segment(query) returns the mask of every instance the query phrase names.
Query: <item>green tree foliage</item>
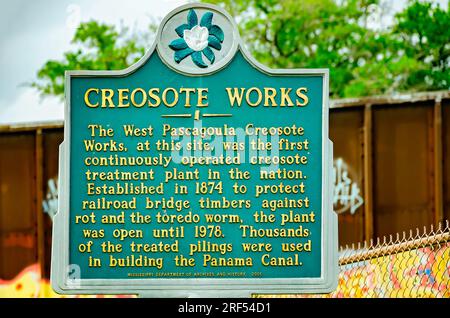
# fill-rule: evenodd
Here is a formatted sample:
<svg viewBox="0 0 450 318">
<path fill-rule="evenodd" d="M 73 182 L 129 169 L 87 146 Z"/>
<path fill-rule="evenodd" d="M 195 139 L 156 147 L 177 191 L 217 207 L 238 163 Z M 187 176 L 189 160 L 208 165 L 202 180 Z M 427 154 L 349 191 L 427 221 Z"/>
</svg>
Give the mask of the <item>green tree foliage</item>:
<svg viewBox="0 0 450 318">
<path fill-rule="evenodd" d="M 403 44 L 402 48 L 407 56 L 411 57 L 420 62 L 417 68 L 412 70 L 408 75 L 404 84 L 404 88 L 414 88 L 419 90 L 450 89 L 450 13 L 447 6 L 446 11 L 437 6 L 430 3 L 422 3 L 414 0 L 404 11 L 397 15 L 396 23 L 393 32 L 397 37 L 399 41 Z"/>
<path fill-rule="evenodd" d="M 223 6 L 237 18 L 243 39 L 248 48 L 258 61 L 275 68 L 330 68 L 330 92 L 333 97 L 353 97 L 405 91 L 443 89 L 449 89 L 449 40 L 450 24 L 449 12 L 427 2 L 410 1 L 404 11 L 395 16 L 394 25 L 387 29 L 377 29 L 369 26 L 369 20 L 373 14 L 373 9 L 379 5 L 379 0 L 280 0 L 213 0 L 212 2 Z"/>
<path fill-rule="evenodd" d="M 145 51 L 145 46 L 140 43 L 139 38 L 135 35 L 128 35 L 127 29 L 123 28 L 120 33 L 113 25 L 101 24 L 95 21 L 89 21 L 91 22 L 81 23 L 73 38 L 72 43 L 78 46 L 78 50 L 66 52 L 62 61 L 49 60 L 37 73 L 37 80 L 30 85 L 36 88 L 44 95 L 50 95 L 63 96 L 64 92 L 64 75 L 66 70 L 114 70 L 123 69 L 132 64 L 144 55 Z"/>
<path fill-rule="evenodd" d="M 426 1 L 410 0 L 405 9 L 394 17 L 393 24 L 387 28 L 373 28 L 370 22 L 376 8 L 381 8 L 378 0 L 205 0 L 224 6 L 235 18 L 239 25 L 244 42 L 253 55 L 262 63 L 274 68 L 330 68 L 330 92 L 333 98 L 365 96 L 397 92 L 449 89 L 450 85 L 450 20 L 449 11 Z M 139 41 L 136 35 L 130 36 L 125 32 L 118 32 L 115 27 L 93 21 L 80 24 L 72 42 L 79 47 L 76 51 L 66 52 L 62 61 L 48 61 L 38 72 L 37 79 L 32 85 L 45 95 L 64 95 L 64 70 L 105 70 L 125 68 L 141 57 L 149 46 L 149 41 Z M 156 27 L 153 23 L 149 28 L 154 32 Z"/>
</svg>

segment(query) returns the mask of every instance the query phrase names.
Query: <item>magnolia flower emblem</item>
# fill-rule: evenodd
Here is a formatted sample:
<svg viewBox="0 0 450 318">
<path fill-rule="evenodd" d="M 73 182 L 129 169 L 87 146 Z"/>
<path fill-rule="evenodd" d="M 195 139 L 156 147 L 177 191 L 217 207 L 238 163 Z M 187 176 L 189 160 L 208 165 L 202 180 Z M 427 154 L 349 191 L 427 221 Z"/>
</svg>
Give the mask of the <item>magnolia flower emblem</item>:
<svg viewBox="0 0 450 318">
<path fill-rule="evenodd" d="M 180 38 L 176 39 L 169 44 L 169 47 L 175 51 L 174 56 L 175 63 L 179 63 L 188 56 L 191 56 L 193 63 L 200 68 L 205 68 L 209 66 L 203 61 L 203 54 L 212 65 L 215 61 L 215 57 L 213 49 L 220 51 L 224 40 L 224 34 L 221 28 L 217 25 L 212 25 L 213 13 L 211 12 L 206 12 L 202 17 L 199 25 L 197 14 L 192 8 L 188 13 L 187 18 L 188 23 L 178 26 L 175 30 Z"/>
</svg>

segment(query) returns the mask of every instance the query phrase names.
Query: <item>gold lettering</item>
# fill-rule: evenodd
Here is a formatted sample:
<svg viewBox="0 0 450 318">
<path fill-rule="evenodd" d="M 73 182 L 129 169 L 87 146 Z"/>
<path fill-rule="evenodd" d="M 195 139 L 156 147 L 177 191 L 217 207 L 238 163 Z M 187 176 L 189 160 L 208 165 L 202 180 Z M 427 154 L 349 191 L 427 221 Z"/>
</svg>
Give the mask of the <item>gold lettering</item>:
<svg viewBox="0 0 450 318">
<path fill-rule="evenodd" d="M 114 91 L 111 89 L 102 89 L 102 103 L 101 107 L 104 108 L 109 107 L 114 108 L 115 106 L 112 100 L 112 98 L 114 95 Z M 105 103 L 108 102 L 108 105 Z"/>
<path fill-rule="evenodd" d="M 296 95 L 304 101 L 302 102 L 301 102 L 297 100 L 296 103 L 297 106 L 305 106 L 308 104 L 309 100 L 308 96 L 305 94 L 303 93 L 307 93 L 308 89 L 305 87 L 301 87 L 296 90 Z"/>
<path fill-rule="evenodd" d="M 208 88 L 198 88 L 198 98 L 197 107 L 206 107 L 208 106 L 208 102 L 204 103 L 202 101 L 207 99 L 207 95 L 202 94 L 205 93 L 203 92 L 208 93 Z"/>
<path fill-rule="evenodd" d="M 98 107 L 99 103 L 97 102 L 96 104 L 92 104 L 89 99 L 89 96 L 91 92 L 94 92 L 98 94 L 99 90 L 98 88 L 91 88 L 87 90 L 84 97 L 85 104 L 89 107 L 94 108 Z"/>
<path fill-rule="evenodd" d="M 232 88 L 226 88 L 230 104 L 233 107 L 236 101 L 238 107 L 240 107 L 242 102 L 243 95 L 245 90 L 245 88 L 240 88 L 240 92 L 238 92 L 238 88 L 233 88 L 233 93 L 232 90 L 231 92 Z"/>
<path fill-rule="evenodd" d="M 249 106 L 254 107 L 258 106 L 261 103 L 262 99 L 262 95 L 261 90 L 255 87 L 251 87 L 253 88 L 248 89 L 246 95 L 246 101 Z M 255 102 L 251 102 L 250 97 L 252 93 L 252 92 L 256 92 L 258 97 L 257 96 L 257 100 Z"/>
<path fill-rule="evenodd" d="M 287 88 L 289 89 L 284 88 L 280 88 L 281 96 L 281 101 L 280 106 L 286 106 L 286 102 L 287 102 L 287 106 L 294 106 L 294 105 L 289 95 L 290 91 L 291 93 L 292 88 Z"/>
<path fill-rule="evenodd" d="M 178 92 L 173 88 L 166 88 L 163 92 L 162 96 L 162 100 L 165 106 L 170 107 L 172 107 L 176 105 L 178 101 L 179 97 Z M 167 93 L 170 91 L 172 91 L 174 96 L 174 99 L 172 103 L 169 103 L 167 100 Z"/>
<path fill-rule="evenodd" d="M 180 93 L 186 93 L 185 96 L 185 107 L 191 107 L 190 100 L 190 93 L 196 92 L 194 88 L 180 88 Z"/>
<path fill-rule="evenodd" d="M 138 88 L 134 90 L 133 90 L 131 94 L 131 103 L 136 107 L 142 107 L 146 104 L 147 100 L 147 96 L 145 90 L 142 89 L 142 88 Z M 142 94 L 142 101 L 139 103 L 136 102 L 135 96 L 138 92 Z"/>
<path fill-rule="evenodd" d="M 271 106 L 278 106 L 275 100 L 275 96 L 277 95 L 276 89 L 274 88 L 264 88 L 264 92 L 265 96 L 264 106 L 269 106 L 269 99 L 271 102 Z"/>
<path fill-rule="evenodd" d="M 148 101 L 148 105 L 151 107 L 157 107 L 160 105 L 161 101 L 161 100 L 158 94 L 160 90 L 159 88 L 153 88 L 149 90 L 149 97 L 154 100 L 154 103 L 150 102 L 150 100 Z"/>
<path fill-rule="evenodd" d="M 128 101 L 129 96 L 128 98 L 129 89 L 118 89 L 118 107 L 121 108 L 125 108 L 130 106 L 129 102 L 126 103 L 126 104 L 123 102 Z M 128 94 L 123 94 L 126 93 Z"/>
</svg>

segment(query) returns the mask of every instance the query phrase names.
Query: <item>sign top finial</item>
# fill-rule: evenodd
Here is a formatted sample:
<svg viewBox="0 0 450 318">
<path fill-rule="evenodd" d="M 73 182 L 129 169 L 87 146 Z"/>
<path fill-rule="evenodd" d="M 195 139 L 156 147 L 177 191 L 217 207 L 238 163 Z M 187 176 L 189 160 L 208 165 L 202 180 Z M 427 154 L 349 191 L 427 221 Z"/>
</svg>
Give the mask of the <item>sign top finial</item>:
<svg viewBox="0 0 450 318">
<path fill-rule="evenodd" d="M 200 75 L 211 74 L 221 69 L 230 62 L 237 50 L 240 39 L 237 27 L 230 15 L 221 8 L 217 6 L 206 4 L 195 3 L 182 6 L 169 13 L 162 22 L 158 31 L 156 40 L 158 53 L 165 64 L 176 71 L 186 75 Z"/>
</svg>

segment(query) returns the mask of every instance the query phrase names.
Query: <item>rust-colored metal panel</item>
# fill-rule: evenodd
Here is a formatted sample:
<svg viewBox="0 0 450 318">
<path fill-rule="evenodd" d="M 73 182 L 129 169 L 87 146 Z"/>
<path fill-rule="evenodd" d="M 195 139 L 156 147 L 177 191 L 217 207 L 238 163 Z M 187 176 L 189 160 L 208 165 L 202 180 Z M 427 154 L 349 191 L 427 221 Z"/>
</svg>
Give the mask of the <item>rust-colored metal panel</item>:
<svg viewBox="0 0 450 318">
<path fill-rule="evenodd" d="M 336 176 L 338 185 L 346 187 L 349 192 L 348 201 L 345 200 L 345 190 L 335 193 L 335 200 L 337 194 L 340 198 L 344 197 L 342 202 L 339 198 L 334 207 L 339 213 L 339 244 L 343 245 L 362 241 L 364 237 L 364 209 L 362 204 L 363 192 L 363 149 L 362 145 L 363 139 L 363 108 L 333 110 L 330 114 L 330 137 L 334 144 L 334 155 Z M 352 196 L 352 187 L 359 190 L 358 198 Z"/>
<path fill-rule="evenodd" d="M 45 260 L 43 276 L 49 279 L 50 271 L 51 243 L 52 227 L 52 223 L 50 215 L 56 213 L 57 197 L 57 186 L 59 146 L 64 138 L 63 133 L 63 129 L 52 129 L 50 130 L 43 130 L 43 149 L 44 165 L 43 178 L 44 182 L 43 187 L 44 199 L 43 206 L 45 215 L 44 216 L 44 248 Z"/>
<path fill-rule="evenodd" d="M 433 130 L 433 110 L 434 102 L 427 104 L 413 104 L 407 107 L 397 107 L 393 106 L 373 108 L 373 125 L 374 181 L 373 185 L 374 195 L 373 210 L 375 236 L 394 234 L 400 231 L 413 229 L 417 227 L 429 226 L 433 221 L 433 156 L 432 152 Z"/>
<path fill-rule="evenodd" d="M 37 262 L 36 234 L 36 195 L 35 178 L 36 174 L 35 167 L 35 138 L 34 134 L 26 133 L 18 134 L 0 134 L 0 256 L 0 278 L 7 279 L 13 278 L 16 275 L 24 268 L 29 265 Z"/>
<path fill-rule="evenodd" d="M 442 109 L 443 113 L 442 120 L 443 147 L 443 193 L 444 205 L 443 203 L 444 211 L 444 219 L 450 221 L 450 100 L 442 100 Z"/>
</svg>

